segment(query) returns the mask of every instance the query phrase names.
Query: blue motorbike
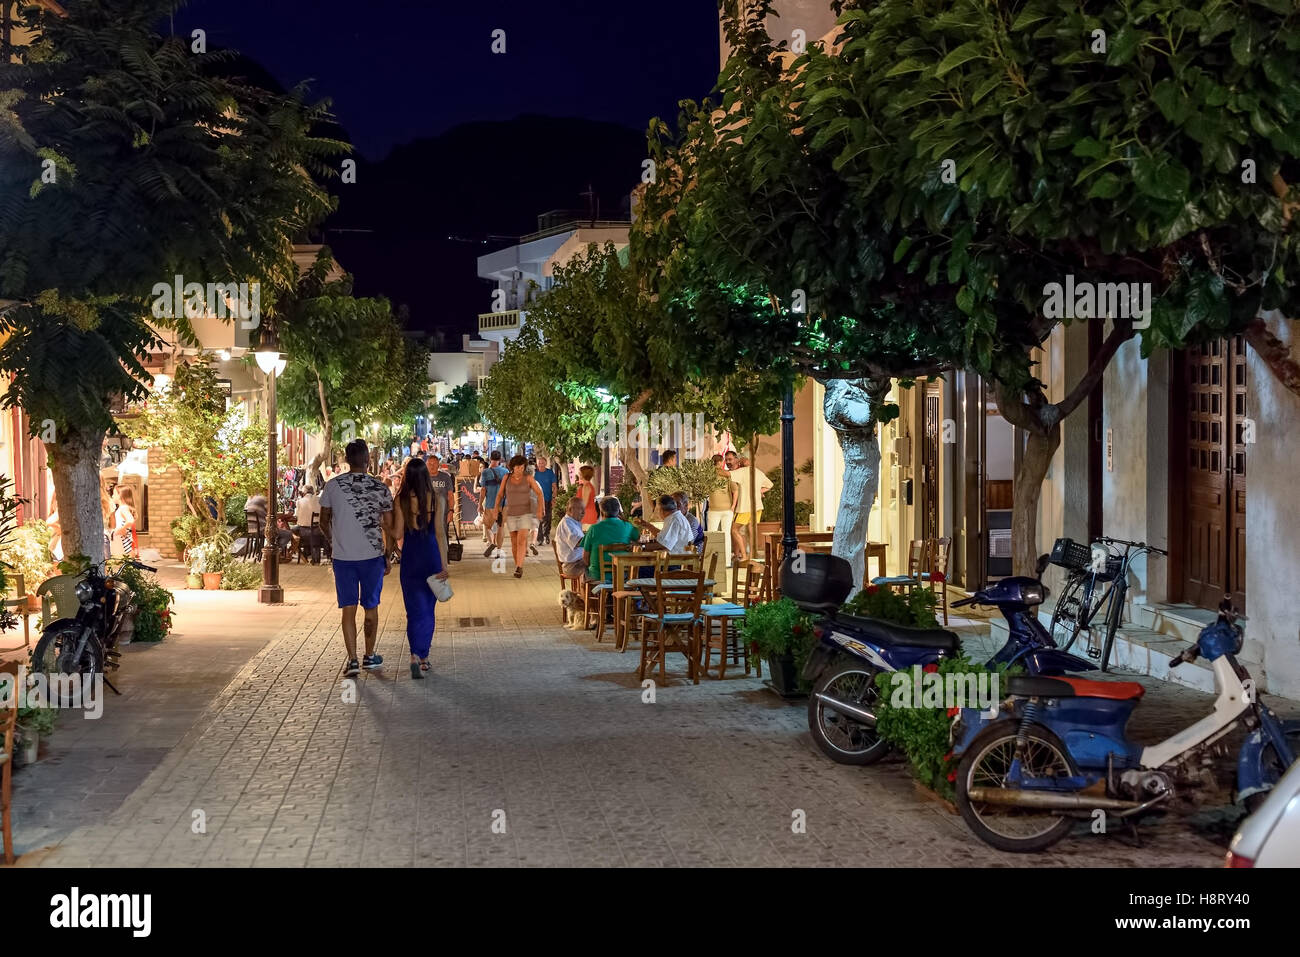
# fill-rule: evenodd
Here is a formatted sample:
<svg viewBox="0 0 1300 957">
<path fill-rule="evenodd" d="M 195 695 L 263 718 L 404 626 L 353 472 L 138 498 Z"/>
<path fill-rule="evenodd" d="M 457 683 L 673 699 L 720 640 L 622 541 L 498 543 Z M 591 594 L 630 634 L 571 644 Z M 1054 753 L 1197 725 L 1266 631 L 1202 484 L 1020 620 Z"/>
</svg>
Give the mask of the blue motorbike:
<svg viewBox="0 0 1300 957">
<path fill-rule="evenodd" d="M 1141 683 L 1040 676 L 1013 677 L 1007 682 L 1009 695 L 996 718 L 984 718 L 976 708 L 963 709 L 954 722 L 954 755 L 960 758 L 956 773 L 957 807 L 971 830 L 985 842 L 1004 851 L 1031 852 L 1047 848 L 1067 835 L 1077 818 L 1128 820 L 1166 806 L 1181 792 L 1193 792 L 1214 777 L 1208 766 L 1213 755 L 1226 753 L 1219 741 L 1243 725 L 1248 731 L 1237 755 L 1237 799 L 1253 810 L 1300 753 L 1300 721 L 1282 721 L 1258 700 L 1250 674 L 1236 659 L 1244 637 L 1230 609 L 1223 610 L 1215 622 L 1201 631 L 1194 646 L 1170 660 L 1171 668 L 1203 657 L 1213 667 L 1217 696 L 1212 713 L 1160 743 L 1143 748 L 1127 736 L 1126 725 L 1145 692 Z"/>
<path fill-rule="evenodd" d="M 808 561 L 823 559 L 823 565 L 798 577 L 782 572 L 782 591 L 808 612 L 824 616 L 814 628 L 818 641 L 801 674 L 813 685 L 808 704 L 809 731 L 820 749 L 837 764 L 868 765 L 878 761 L 890 748 L 876 733 L 877 674 L 907 670 L 916 665 L 927 666 L 962 654 L 959 636 L 945 629 L 916 629 L 839 612 L 839 606 L 853 583 L 847 562 L 834 556 L 807 556 Z M 980 604 L 999 608 L 1009 625 L 1007 642 L 987 664 L 992 668 L 1000 664 L 1019 665 L 1032 675 L 1055 675 L 1096 669 L 1091 662 L 1059 650 L 1032 609 L 1043 602 L 1046 590 L 1038 580 L 1026 577 L 1006 578 L 956 603 L 953 607 Z"/>
</svg>

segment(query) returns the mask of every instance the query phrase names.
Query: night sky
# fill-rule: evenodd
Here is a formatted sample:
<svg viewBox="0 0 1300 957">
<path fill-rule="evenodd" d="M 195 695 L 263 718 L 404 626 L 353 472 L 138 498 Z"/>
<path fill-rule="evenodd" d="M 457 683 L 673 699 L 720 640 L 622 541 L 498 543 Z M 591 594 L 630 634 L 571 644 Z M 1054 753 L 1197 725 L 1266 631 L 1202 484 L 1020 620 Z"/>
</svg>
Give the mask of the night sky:
<svg viewBox="0 0 1300 957">
<path fill-rule="evenodd" d="M 468 0 L 193 0 L 174 20 L 178 35 L 202 26 L 211 45 L 234 48 L 258 61 L 286 87 L 313 78 L 313 93 L 331 99 L 340 121 L 363 157 L 378 161 L 395 145 L 475 120 L 507 120 L 524 113 L 606 120 L 642 130 L 651 116 L 675 117 L 677 100 L 706 96 L 718 73 L 717 0 Z M 507 52 L 501 56 L 490 52 L 492 31 L 506 30 Z"/>
</svg>

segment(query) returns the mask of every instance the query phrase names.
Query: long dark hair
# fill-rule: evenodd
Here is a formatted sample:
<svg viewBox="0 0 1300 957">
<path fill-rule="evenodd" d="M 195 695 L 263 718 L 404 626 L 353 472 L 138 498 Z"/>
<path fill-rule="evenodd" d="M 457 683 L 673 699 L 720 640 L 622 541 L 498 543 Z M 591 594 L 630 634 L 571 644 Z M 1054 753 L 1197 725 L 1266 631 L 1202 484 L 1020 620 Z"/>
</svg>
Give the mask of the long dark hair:
<svg viewBox="0 0 1300 957">
<path fill-rule="evenodd" d="M 424 460 L 414 456 L 407 463 L 403 474 L 399 498 L 404 521 L 409 525 L 420 530 L 426 530 L 429 526 L 436 505 L 432 483 Z"/>
</svg>

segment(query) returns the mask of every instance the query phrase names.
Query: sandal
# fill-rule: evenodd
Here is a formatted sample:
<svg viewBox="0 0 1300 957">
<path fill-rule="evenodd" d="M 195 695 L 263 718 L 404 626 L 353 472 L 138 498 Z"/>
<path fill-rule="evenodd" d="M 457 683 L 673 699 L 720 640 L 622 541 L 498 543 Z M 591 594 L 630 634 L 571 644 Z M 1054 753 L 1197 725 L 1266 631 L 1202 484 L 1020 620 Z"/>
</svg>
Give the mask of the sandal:
<svg viewBox="0 0 1300 957">
<path fill-rule="evenodd" d="M 411 662 L 410 667 L 411 679 L 423 679 L 424 675 L 422 674 L 421 665 L 415 662 Z"/>
<path fill-rule="evenodd" d="M 521 578 L 523 574 L 523 567 L 516 567 L 514 574 L 514 578 Z"/>
<path fill-rule="evenodd" d="M 428 671 L 432 668 L 429 661 L 426 657 L 426 659 L 420 659 L 419 666 L 421 671 Z"/>
</svg>

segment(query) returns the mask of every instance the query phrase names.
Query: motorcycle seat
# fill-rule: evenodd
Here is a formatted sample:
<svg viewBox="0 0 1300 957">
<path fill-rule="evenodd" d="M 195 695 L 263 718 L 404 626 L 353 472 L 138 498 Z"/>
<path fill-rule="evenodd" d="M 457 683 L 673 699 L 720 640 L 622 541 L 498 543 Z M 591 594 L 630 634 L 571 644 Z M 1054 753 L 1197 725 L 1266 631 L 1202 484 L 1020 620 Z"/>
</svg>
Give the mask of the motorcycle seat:
<svg viewBox="0 0 1300 957">
<path fill-rule="evenodd" d="M 948 652 L 960 651 L 960 639 L 956 634 L 942 629 L 924 629 L 912 628 L 878 620 L 850 615 L 841 615 L 835 621 L 857 631 L 877 644 L 928 648 L 932 648 Z"/>
<path fill-rule="evenodd" d="M 1095 698 L 1113 700 L 1139 700 L 1145 693 L 1144 687 L 1137 682 L 1100 681 L 1068 677 L 1012 676 L 1008 681 L 1008 694 L 1015 696 L 1060 698 L 1075 697 Z"/>
</svg>

